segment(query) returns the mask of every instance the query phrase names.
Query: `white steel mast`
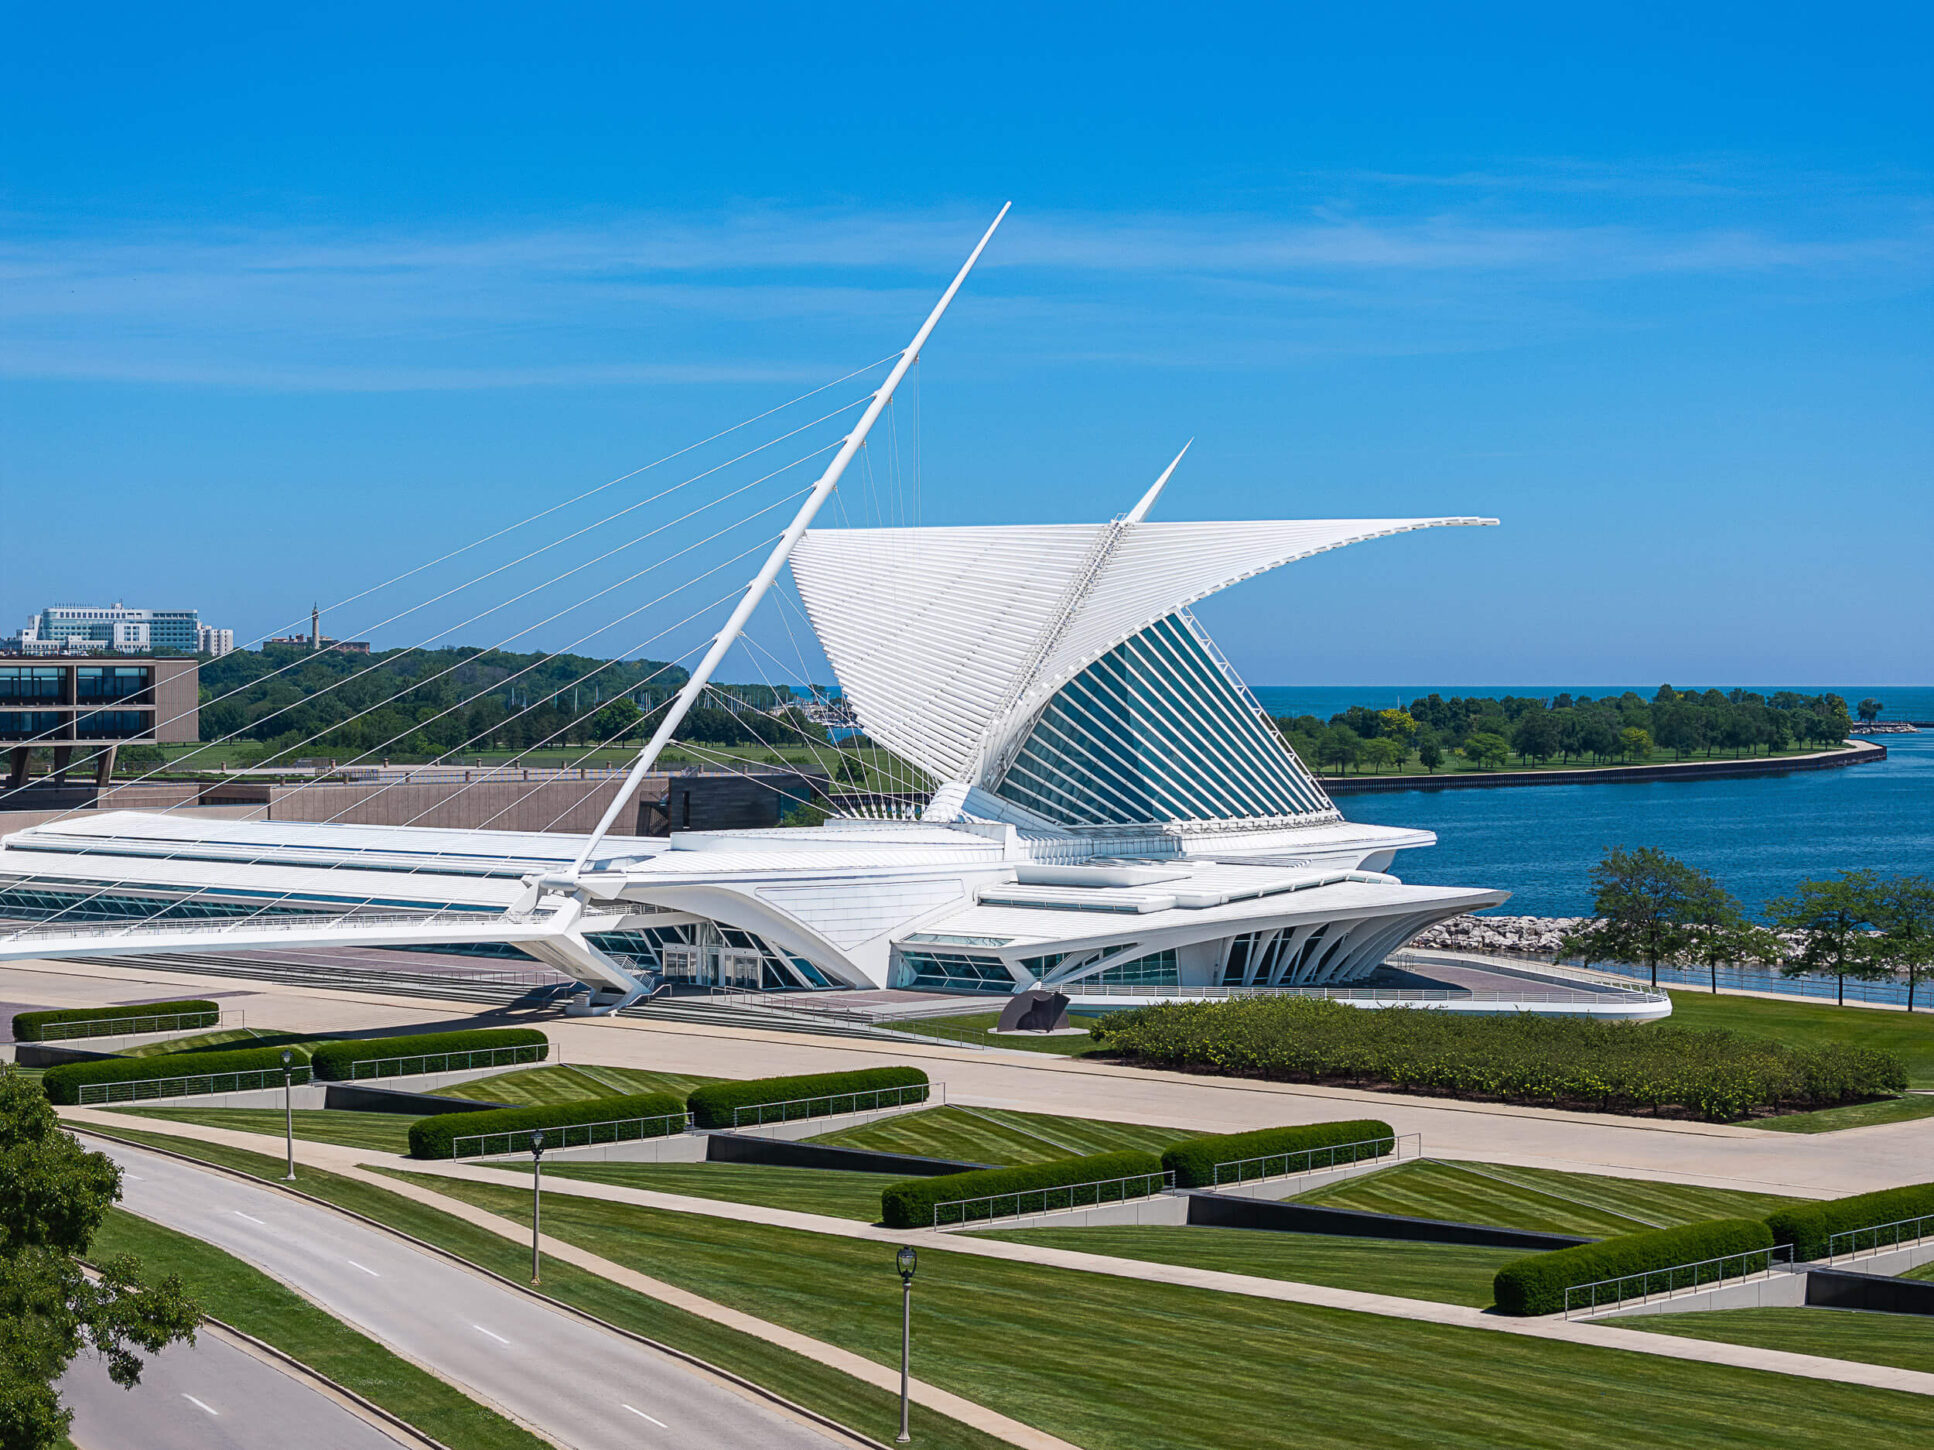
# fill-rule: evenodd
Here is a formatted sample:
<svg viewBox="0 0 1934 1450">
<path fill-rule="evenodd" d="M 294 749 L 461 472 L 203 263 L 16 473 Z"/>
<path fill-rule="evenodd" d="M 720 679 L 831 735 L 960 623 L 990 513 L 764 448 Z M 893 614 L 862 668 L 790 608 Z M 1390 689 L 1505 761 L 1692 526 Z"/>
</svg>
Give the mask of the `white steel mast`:
<svg viewBox="0 0 1934 1450">
<path fill-rule="evenodd" d="M 545 884 L 572 885 L 704 688 L 786 562 L 791 552 L 837 483 L 929 337 L 1010 208 L 1012 202 L 1005 203 L 873 397 L 858 422 L 818 480 L 696 668 L 671 703 L 667 713 L 637 757 L 625 779 L 563 880 L 549 880 Z"/>
</svg>

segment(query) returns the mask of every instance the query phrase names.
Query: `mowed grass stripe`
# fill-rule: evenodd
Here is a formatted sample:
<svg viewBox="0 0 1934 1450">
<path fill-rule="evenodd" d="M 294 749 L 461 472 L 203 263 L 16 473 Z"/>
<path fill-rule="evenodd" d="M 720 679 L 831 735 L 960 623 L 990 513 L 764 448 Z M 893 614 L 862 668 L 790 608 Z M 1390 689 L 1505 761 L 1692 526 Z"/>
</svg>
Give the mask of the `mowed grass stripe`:
<svg viewBox="0 0 1934 1450">
<path fill-rule="evenodd" d="M 556 1163 L 545 1167 L 546 1177 L 557 1177 L 846 1218 L 874 1224 L 881 1217 L 881 1189 L 901 1179 L 902 1175 L 731 1163 Z M 527 1175 L 528 1165 L 500 1165 Z"/>
<path fill-rule="evenodd" d="M 1493 1276 L 1500 1265 L 1522 1256 L 1524 1251 L 1228 1228 L 1165 1226 L 1000 1230 L 975 1235 L 1071 1251 L 1164 1263 L 1477 1307 L 1491 1305 Z"/>
<path fill-rule="evenodd" d="M 649 1070 L 601 1066 L 550 1064 L 437 1089 L 433 1095 L 516 1106 L 554 1105 L 607 1097 L 667 1090 L 683 1098 L 693 1088 L 715 1079 L 685 1074 L 663 1073 Z"/>
<path fill-rule="evenodd" d="M 1599 1237 L 1643 1230 L 1646 1220 L 1668 1226 L 1730 1216 L 1761 1216 L 1788 1201 L 1767 1195 L 1482 1164 L 1472 1171 L 1455 1163 L 1424 1160 L 1328 1185 L 1296 1198 L 1297 1202 L 1344 1209 Z"/>
<path fill-rule="evenodd" d="M 326 1109 L 304 1109 L 293 1112 L 294 1135 L 299 1139 L 400 1154 L 409 1152 L 408 1129 L 415 1116 Z M 108 1109 L 123 1116 L 194 1124 L 283 1138 L 286 1132 L 283 1109 L 236 1109 L 205 1107 Z"/>
<path fill-rule="evenodd" d="M 1840 1443 L 1913 1444 L 1934 1437 L 1934 1399 L 1651 1356 L 931 1250 L 922 1254 L 913 1298 L 916 1363 L 923 1378 L 1093 1450 L 1364 1450 L 1493 1450 L 1501 1444 L 1569 1450 L 1628 1450 L 1635 1445 L 1671 1445 L 1677 1450 L 1780 1450 Z M 545 1203 L 546 1231 L 607 1258 L 893 1366 L 899 1361 L 900 1289 L 890 1245 L 559 1196 Z M 516 1221 L 527 1222 L 528 1192 L 484 1183 L 398 1174 Z"/>
<path fill-rule="evenodd" d="M 1009 1166 L 1126 1149 L 1141 1149 L 1158 1153 L 1168 1144 L 1197 1135 L 1188 1130 L 1127 1124 L 989 1108 L 964 1109 L 950 1106 L 933 1108 L 815 1137 L 809 1141 L 831 1145 Z"/>
<path fill-rule="evenodd" d="M 1617 1321 L 1620 1327 L 1690 1338 L 1726 1342 L 1934 1373 L 1934 1316 L 1871 1313 L 1815 1308 L 1784 1308 L 1720 1311 L 1627 1318 Z"/>
<path fill-rule="evenodd" d="M 1934 1013 L 1908 1013 L 1880 1008 L 1838 1007 L 1830 1004 L 1717 994 L 1673 988 L 1671 1022 L 1690 1026 L 1727 1028 L 1748 1036 L 1766 1038 L 1796 1046 L 1815 1046 L 1830 1042 L 1868 1046 L 1894 1052 L 1905 1062 L 1910 1087 L 1934 1088 Z"/>
</svg>

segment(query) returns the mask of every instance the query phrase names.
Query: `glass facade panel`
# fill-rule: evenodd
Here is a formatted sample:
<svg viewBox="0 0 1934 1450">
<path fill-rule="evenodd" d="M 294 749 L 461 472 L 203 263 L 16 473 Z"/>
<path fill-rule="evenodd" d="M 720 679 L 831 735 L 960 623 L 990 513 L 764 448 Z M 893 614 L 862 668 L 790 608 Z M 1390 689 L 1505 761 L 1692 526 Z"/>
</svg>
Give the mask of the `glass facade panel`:
<svg viewBox="0 0 1934 1450">
<path fill-rule="evenodd" d="M 78 739 L 126 739 L 148 733 L 153 718 L 147 713 L 140 711 L 93 710 L 81 712 L 76 719 L 75 730 Z"/>
<path fill-rule="evenodd" d="M 1327 813 L 1334 807 L 1273 729 L 1261 719 L 1180 615 L 1168 616 L 1102 656 L 1059 690 L 1039 716 L 995 792 L 1064 826 L 1145 824 L 1164 821 L 1260 819 Z"/>
<path fill-rule="evenodd" d="M 14 703 L 59 702 L 62 697 L 62 670 L 48 667 L 0 666 L 0 703 Z"/>
<path fill-rule="evenodd" d="M 1017 985 L 1013 975 L 998 958 L 958 953 L 901 950 L 896 953 L 893 972 L 893 985 L 897 987 L 947 991 L 1011 993 Z"/>
<path fill-rule="evenodd" d="M 150 681 L 150 670 L 140 667 L 118 666 L 81 667 L 76 670 L 76 699 L 81 703 L 139 701 L 146 695 Z"/>
<path fill-rule="evenodd" d="M 1107 968 L 1102 971 L 1077 979 L 1082 986 L 1129 985 L 1178 986 L 1179 982 L 1177 955 L 1174 949 L 1165 949 Z"/>
<path fill-rule="evenodd" d="M 37 711 L 0 710 L 0 739 L 34 739 L 59 735 L 64 718 L 59 712 Z"/>
</svg>

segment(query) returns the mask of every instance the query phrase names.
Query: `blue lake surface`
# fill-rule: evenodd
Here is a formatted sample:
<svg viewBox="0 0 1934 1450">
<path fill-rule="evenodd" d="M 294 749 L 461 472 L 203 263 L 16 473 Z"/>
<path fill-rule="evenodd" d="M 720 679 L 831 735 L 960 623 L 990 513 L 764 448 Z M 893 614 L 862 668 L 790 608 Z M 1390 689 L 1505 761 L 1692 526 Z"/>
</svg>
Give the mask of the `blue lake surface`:
<svg viewBox="0 0 1934 1450">
<path fill-rule="evenodd" d="M 1674 782 L 1415 791 L 1338 798 L 1345 817 L 1362 822 L 1427 828 L 1439 834 L 1437 847 L 1401 853 L 1391 869 L 1408 882 L 1427 884 L 1498 887 L 1514 893 L 1503 914 L 1578 916 L 1590 910 L 1589 871 L 1607 846 L 1655 846 L 1712 873 L 1752 910 L 1804 879 L 1856 868 L 1934 875 L 1934 730 L 1877 737 L 1890 752 L 1885 762 L 1778 776 Z"/>
</svg>

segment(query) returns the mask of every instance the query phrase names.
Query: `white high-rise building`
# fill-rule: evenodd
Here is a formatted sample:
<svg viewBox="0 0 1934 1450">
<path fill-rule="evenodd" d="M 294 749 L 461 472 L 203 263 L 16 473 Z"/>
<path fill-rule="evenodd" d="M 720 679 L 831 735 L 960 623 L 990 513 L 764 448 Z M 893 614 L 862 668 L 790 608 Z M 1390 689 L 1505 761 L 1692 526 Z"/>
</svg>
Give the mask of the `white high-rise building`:
<svg viewBox="0 0 1934 1450">
<path fill-rule="evenodd" d="M 213 629 L 202 625 L 197 610 L 160 610 L 129 607 L 118 601 L 110 606 L 48 606 L 32 617 L 19 633 L 4 642 L 12 652 L 23 654 L 102 653 L 140 654 L 155 651 L 222 654 L 233 648 L 233 631 Z"/>
</svg>

